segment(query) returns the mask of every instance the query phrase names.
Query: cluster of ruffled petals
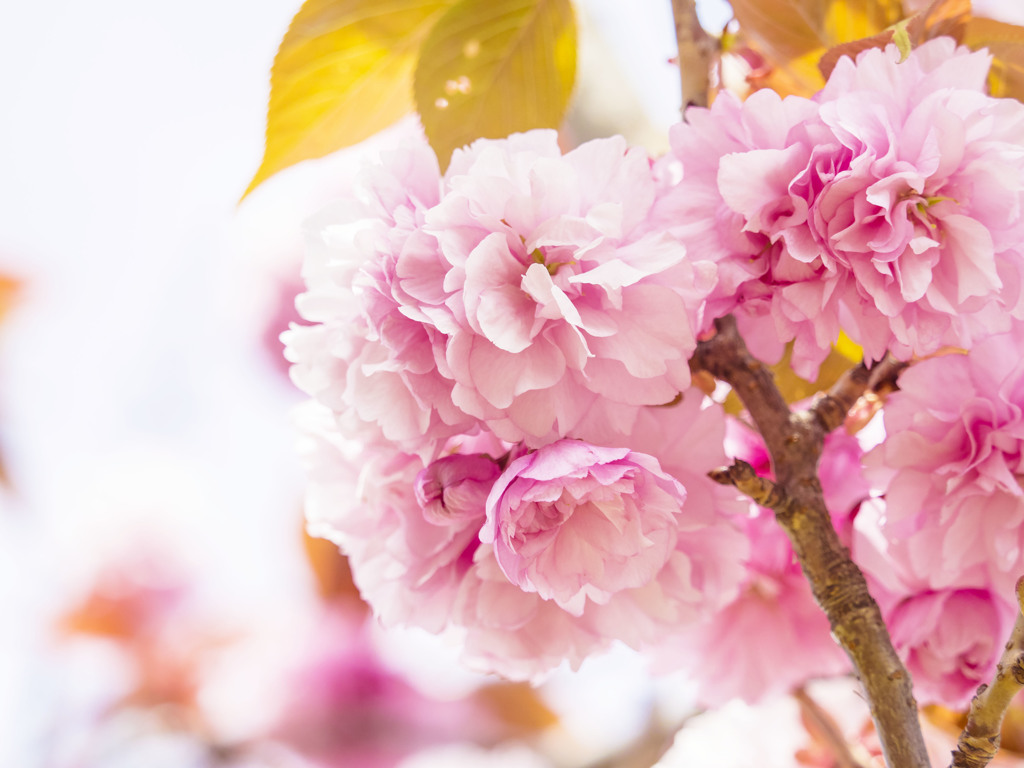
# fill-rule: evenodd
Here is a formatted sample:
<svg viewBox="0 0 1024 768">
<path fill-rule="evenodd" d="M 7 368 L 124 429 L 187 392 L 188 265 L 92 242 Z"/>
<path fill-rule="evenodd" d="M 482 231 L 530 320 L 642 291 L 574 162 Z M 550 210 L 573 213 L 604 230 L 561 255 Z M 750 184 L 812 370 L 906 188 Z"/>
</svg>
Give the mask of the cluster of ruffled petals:
<svg viewBox="0 0 1024 768">
<path fill-rule="evenodd" d="M 984 91 L 990 56 L 957 48 L 951 39 L 940 38 L 916 47 L 902 63 L 895 45 L 839 60 L 826 86 L 812 101 L 760 91 L 741 104 L 726 94 L 708 110 L 692 110 L 672 134 L 673 154 L 682 163 L 682 181 L 663 195 L 657 214 L 698 254 L 714 259 L 721 273 L 708 316 L 735 312 L 745 335 L 767 358 L 781 355 L 783 342 L 794 340 L 794 368 L 802 375 L 812 375 L 843 327 L 873 361 L 889 350 L 901 358 L 932 353 L 946 345 L 964 347 L 993 330 L 1005 329 L 1010 313 L 1020 314 L 1021 244 L 1024 233 L 1024 106 L 1015 100 L 990 98 Z"/>
<path fill-rule="evenodd" d="M 349 557 L 356 583 L 382 622 L 460 634 L 468 663 L 512 677 L 532 679 L 567 660 L 572 666 L 616 640 L 641 649 L 702 618 L 735 597 L 749 543 L 730 513 L 742 508 L 730 492 L 710 482 L 705 473 L 723 462 L 724 415 L 690 385 L 689 361 L 716 269 L 710 261 L 693 262 L 677 238 L 650 225 L 659 182 L 648 157 L 619 138 L 594 141 L 562 154 L 554 131 L 536 131 L 499 140 L 481 140 L 456 153 L 443 177 L 425 143 L 388 154 L 362 174 L 354 195 L 313 219 L 299 312 L 312 325 L 294 326 L 284 337 L 295 380 L 314 400 L 300 413 L 310 473 L 306 510 L 312 532 L 334 540 Z"/>
<path fill-rule="evenodd" d="M 1024 342 L 1024 329 L 1018 325 L 1008 333 L 995 335 L 976 344 L 967 354 L 950 354 L 919 362 L 900 375 L 900 390 L 890 398 L 883 413 L 887 439 L 865 458 L 872 476 L 887 498 L 887 510 L 883 525 L 886 538 L 904 548 L 915 572 L 924 575 L 936 588 L 951 585 L 992 586 L 1003 595 L 1012 596 L 1017 578 L 1024 573 L 1024 493 L 1019 482 L 1024 472 L 1024 367 L 1020 351 Z"/>
<path fill-rule="evenodd" d="M 751 703 L 786 694 L 812 678 L 842 674 L 849 669 L 849 661 L 831 635 L 827 619 L 815 601 L 787 537 L 771 511 L 751 504 L 742 529 L 749 542 L 749 555 L 743 563 L 744 577 L 737 596 L 702 622 L 689 627 L 660 650 L 661 663 L 685 668 L 698 685 L 698 697 L 704 705 L 718 706 L 735 697 Z M 868 485 L 859 471 L 861 451 L 855 439 L 841 432 L 828 435 L 822 457 L 821 479 L 826 502 L 838 531 L 849 532 L 854 513 L 868 493 Z M 772 476 L 768 454 L 761 437 L 735 420 L 730 420 L 726 446 L 731 456 L 749 462 L 762 477 Z M 756 652 L 751 652 L 751 638 L 756 638 Z"/>
<path fill-rule="evenodd" d="M 714 269 L 708 262 L 694 263 L 676 238 L 649 229 L 648 219 L 657 188 L 645 152 L 629 148 L 620 137 L 591 141 L 562 156 L 554 131 L 534 131 L 499 141 L 479 140 L 464 152 L 456 152 L 445 176 L 443 200 L 426 214 L 425 231 L 435 236 L 439 247 L 415 266 L 416 274 L 442 279 L 417 281 L 417 295 L 427 316 L 444 333 L 443 368 L 454 381 L 454 404 L 505 439 L 537 446 L 568 435 L 589 439 L 628 432 L 639 406 L 668 403 L 689 384 L 688 360 L 696 345 L 695 333 L 702 301 L 712 285 Z"/>
<path fill-rule="evenodd" d="M 874 499 L 864 505 L 855 522 L 853 556 L 868 578 L 872 594 L 878 602 L 894 645 L 912 676 L 916 698 L 923 704 L 934 703 L 957 709 L 966 707 L 980 684 L 989 682 L 1018 611 L 1014 594 L 969 574 L 961 573 L 952 577 L 941 572 L 941 552 L 933 549 L 930 563 L 920 559 L 920 543 L 912 536 L 906 539 L 890 539 L 883 522 L 894 506 L 886 500 Z"/>
</svg>

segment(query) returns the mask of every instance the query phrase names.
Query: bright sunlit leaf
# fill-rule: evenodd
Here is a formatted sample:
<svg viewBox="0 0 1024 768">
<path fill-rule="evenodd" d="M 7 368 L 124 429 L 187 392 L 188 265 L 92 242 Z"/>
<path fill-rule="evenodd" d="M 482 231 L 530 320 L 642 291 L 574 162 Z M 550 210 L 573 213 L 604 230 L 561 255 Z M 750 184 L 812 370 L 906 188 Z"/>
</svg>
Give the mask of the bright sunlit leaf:
<svg viewBox="0 0 1024 768">
<path fill-rule="evenodd" d="M 412 110 L 412 77 L 419 50 L 429 31 L 455 0 L 307 0 L 294 18 L 275 58 L 272 71 L 264 158 L 245 194 L 276 172 L 301 161 L 322 156 L 365 139 L 387 127 Z"/>
<path fill-rule="evenodd" d="M 902 18 L 902 3 L 898 0 L 832 0 L 826 3 L 819 0 L 732 0 L 733 9 L 743 36 L 774 65 L 775 71 L 765 84 L 783 93 L 811 95 L 824 85 L 824 80 L 817 63 L 825 53 L 836 46 L 880 34 Z"/>
<path fill-rule="evenodd" d="M 575 75 L 576 55 L 576 29 L 569 0 L 460 0 L 440 19 L 424 43 L 415 75 L 415 101 L 428 138 L 444 169 L 448 164 L 452 151 L 481 137 L 500 138 L 514 132 L 559 125 L 567 107 Z"/>
<path fill-rule="evenodd" d="M 994 59 L 989 79 L 990 93 L 996 97 L 1006 97 L 1024 100 L 1024 27 L 1018 26 L 984 18 L 972 18 L 966 24 L 963 42 L 972 49 L 987 48 L 992 54 Z"/>
<path fill-rule="evenodd" d="M 840 376 L 862 359 L 857 354 L 858 347 L 842 333 L 839 341 L 820 366 L 817 379 L 812 383 L 798 376 L 791 368 L 792 342 L 787 345 L 787 349 L 781 361 L 770 366 L 777 386 L 788 403 L 792 404 L 808 398 L 819 392 L 828 390 Z M 734 415 L 741 413 L 744 407 L 735 392 L 729 392 L 723 404 L 725 410 Z"/>
</svg>

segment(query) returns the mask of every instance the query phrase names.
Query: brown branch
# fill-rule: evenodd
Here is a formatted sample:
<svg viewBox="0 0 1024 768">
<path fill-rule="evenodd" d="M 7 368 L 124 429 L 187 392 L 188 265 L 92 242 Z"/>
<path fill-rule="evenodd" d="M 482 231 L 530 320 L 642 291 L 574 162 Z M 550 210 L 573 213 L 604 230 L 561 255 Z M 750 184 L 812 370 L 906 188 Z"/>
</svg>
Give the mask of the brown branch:
<svg viewBox="0 0 1024 768">
<path fill-rule="evenodd" d="M 971 703 L 968 721 L 952 755 L 951 768 L 984 768 L 995 756 L 999 748 L 1002 722 L 1006 711 L 1012 700 L 1024 686 L 1024 612 L 1024 576 L 1017 582 L 1016 589 L 1019 612 L 1009 640 L 1006 645 L 991 685 L 981 685 Z"/>
<path fill-rule="evenodd" d="M 900 373 L 907 367 L 908 363 L 896 360 L 890 355 L 869 368 L 863 363 L 848 370 L 840 377 L 828 392 L 818 397 L 809 409 L 819 421 L 826 432 L 830 432 L 843 424 L 850 412 L 862 397 L 883 397 L 896 389 L 896 380 Z"/>
<path fill-rule="evenodd" d="M 672 4 L 678 48 L 678 63 L 680 74 L 683 110 L 690 106 L 707 106 L 708 100 L 710 64 L 716 48 L 716 42 L 701 26 L 696 13 L 696 0 L 672 0 Z"/>
<path fill-rule="evenodd" d="M 865 579 L 836 534 L 822 496 L 816 469 L 826 432 L 820 415 L 813 410 L 792 413 L 778 389 L 769 369 L 750 355 L 731 317 L 716 321 L 717 335 L 699 344 L 693 363 L 730 384 L 742 400 L 766 442 L 774 466 L 776 494 L 787 501 L 775 509 L 777 521 L 785 528 L 815 597 L 827 615 L 834 634 L 850 658 L 863 685 L 888 766 L 892 768 L 928 768 L 929 764 L 909 675 L 896 654 L 878 608 L 869 593 Z M 831 408 L 825 417 L 830 423 L 835 420 Z"/>
</svg>

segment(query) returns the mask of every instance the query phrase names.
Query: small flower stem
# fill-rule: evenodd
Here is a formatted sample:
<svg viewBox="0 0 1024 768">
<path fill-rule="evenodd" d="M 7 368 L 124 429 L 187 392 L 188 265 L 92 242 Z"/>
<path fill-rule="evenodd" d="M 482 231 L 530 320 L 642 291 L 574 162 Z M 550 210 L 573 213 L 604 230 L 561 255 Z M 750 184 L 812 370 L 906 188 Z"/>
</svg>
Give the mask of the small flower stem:
<svg viewBox="0 0 1024 768">
<path fill-rule="evenodd" d="M 952 754 L 951 768 L 984 768 L 995 756 L 999 748 L 1002 722 L 1006 711 L 1014 697 L 1024 688 L 1024 607 L 1024 576 L 1016 584 L 1017 599 L 1020 610 L 991 685 L 981 685 L 972 700 L 967 723 Z"/>
<path fill-rule="evenodd" d="M 869 593 L 864 576 L 838 538 L 823 500 L 817 470 L 827 426 L 843 420 L 838 415 L 845 402 L 856 402 L 855 394 L 868 388 L 871 377 L 856 372 L 830 394 L 840 405 L 791 413 L 768 368 L 750 354 L 738 332 L 734 318 L 728 317 L 716 321 L 717 335 L 699 344 L 692 363 L 731 385 L 751 415 L 768 447 L 776 479 L 770 488 L 749 478 L 745 480 L 778 500 L 775 517 L 787 533 L 815 597 L 827 615 L 834 634 L 850 658 L 864 688 L 888 767 L 893 768 L 928 768 L 929 763 L 909 676 L 895 651 L 877 605 Z"/>
</svg>

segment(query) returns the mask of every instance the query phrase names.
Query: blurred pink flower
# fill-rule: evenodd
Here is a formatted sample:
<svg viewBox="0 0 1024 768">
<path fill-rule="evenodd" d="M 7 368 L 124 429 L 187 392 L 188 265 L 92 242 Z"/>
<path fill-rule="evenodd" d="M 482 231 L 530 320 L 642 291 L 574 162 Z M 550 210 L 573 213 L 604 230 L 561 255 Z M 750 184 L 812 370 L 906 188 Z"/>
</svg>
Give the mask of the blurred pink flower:
<svg viewBox="0 0 1024 768">
<path fill-rule="evenodd" d="M 452 382 L 439 372 L 435 359 L 435 345 L 443 352 L 443 342 L 429 320 L 418 311 L 418 303 L 407 294 L 403 277 L 413 283 L 430 278 L 406 267 L 408 263 L 422 264 L 424 252 L 436 258 L 437 240 L 421 231 L 426 211 L 440 199 L 440 175 L 434 154 L 421 136 L 400 149 L 382 153 L 380 164 L 363 168 L 352 196 L 332 205 L 310 220 L 306 260 L 302 271 L 308 290 L 297 298 L 298 313 L 313 326 L 295 326 L 283 335 L 294 381 L 301 389 L 348 420 L 374 424 L 384 437 L 410 452 L 430 456 L 445 438 L 472 428 L 476 421 L 459 410 L 451 400 Z"/>
<path fill-rule="evenodd" d="M 956 709 L 965 708 L 980 684 L 991 682 L 1000 653 L 1012 626 L 1017 612 L 1010 603 L 986 590 L 974 589 L 948 589 L 935 592 L 927 591 L 911 595 L 898 602 L 885 616 L 895 648 L 904 659 L 914 681 L 915 696 L 922 704 L 937 703 Z"/>
<path fill-rule="evenodd" d="M 1017 578 L 1024 574 L 1024 494 L 1019 483 L 1024 471 L 1024 364 L 1019 353 L 1024 343 L 1024 328 L 1017 326 L 1012 332 L 993 336 L 978 343 L 967 355 L 952 354 L 919 362 L 899 376 L 900 391 L 890 396 L 883 414 L 887 438 L 865 458 L 873 479 L 886 494 L 885 538 L 902 546 L 914 572 L 928 579 L 933 588 L 953 585 L 992 586 L 1002 595 L 1012 595 Z"/>
<path fill-rule="evenodd" d="M 658 659 L 664 667 L 684 667 L 698 684 L 698 697 L 705 705 L 716 706 L 736 697 L 751 703 L 786 694 L 811 678 L 843 674 L 850 668 L 847 658 L 830 634 L 829 622 L 815 600 L 793 552 L 788 537 L 775 520 L 773 512 L 746 502 L 749 510 L 739 524 L 749 541 L 749 554 L 743 561 L 744 576 L 737 597 L 704 621 L 688 628 L 661 648 Z M 842 530 L 852 518 L 852 512 L 867 493 L 867 486 L 858 470 L 860 451 L 855 439 L 841 433 L 828 434 L 820 466 L 823 488 L 834 522 Z M 725 445 L 730 454 L 751 464 L 762 476 L 772 477 L 768 454 L 761 437 L 736 419 L 729 419 Z M 750 637 L 757 637 L 757 653 L 749 652 Z"/>
<path fill-rule="evenodd" d="M 425 274 L 443 273 L 443 293 L 423 291 L 424 312 L 447 336 L 445 374 L 455 379 L 453 400 L 467 413 L 482 420 L 501 438 L 534 446 L 565 436 L 590 438 L 609 426 L 626 435 L 639 406 L 667 403 L 689 385 L 688 358 L 694 349 L 700 304 L 713 281 L 711 264 L 691 265 L 684 248 L 671 236 L 651 232 L 647 219 L 656 191 L 648 157 L 640 149 L 629 149 L 621 137 L 590 141 L 562 156 L 555 131 L 534 131 L 500 140 L 481 140 L 456 153 L 446 174 L 443 200 L 427 214 L 425 230 L 437 237 L 441 264 L 422 264 Z"/>
<path fill-rule="evenodd" d="M 850 663 L 830 632 L 829 622 L 814 598 L 785 533 L 768 510 L 763 510 L 746 520 L 744 527 L 750 542 L 750 556 L 744 563 L 746 574 L 738 596 L 708 619 L 685 629 L 678 639 L 666 644 L 658 658 L 664 666 L 685 668 L 698 685 L 698 699 L 705 706 L 718 706 L 733 698 L 740 698 L 749 703 L 787 694 L 810 679 L 844 674 L 849 671 Z"/>
<path fill-rule="evenodd" d="M 427 697 L 385 665 L 373 647 L 362 619 L 336 612 L 325 616 L 297 667 L 291 673 L 279 719 L 270 736 L 290 746 L 322 768 L 392 768 L 412 753 L 429 746 L 457 741 L 495 738 L 500 728 L 490 715 L 469 700 L 440 701 Z"/>
<path fill-rule="evenodd" d="M 310 533 L 334 540 L 349 557 L 354 579 L 362 595 L 385 624 L 418 626 L 436 633 L 448 627 L 455 597 L 471 566 L 485 512 L 484 499 L 499 471 L 497 464 L 484 454 L 451 455 L 425 466 L 420 458 L 381 446 L 363 446 L 359 467 L 336 433 L 329 414 L 312 402 L 303 414 L 311 474 L 305 502 Z M 470 451 L 483 442 L 479 440 L 465 443 Z"/>
</svg>

